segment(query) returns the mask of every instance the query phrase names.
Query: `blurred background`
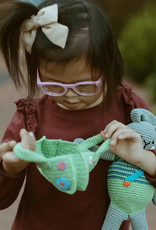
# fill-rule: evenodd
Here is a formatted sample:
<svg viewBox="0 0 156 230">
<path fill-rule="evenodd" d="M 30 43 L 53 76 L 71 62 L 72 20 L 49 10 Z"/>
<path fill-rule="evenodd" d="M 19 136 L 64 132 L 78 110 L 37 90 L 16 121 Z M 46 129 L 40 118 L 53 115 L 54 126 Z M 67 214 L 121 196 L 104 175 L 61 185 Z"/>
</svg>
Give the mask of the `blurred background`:
<svg viewBox="0 0 156 230">
<path fill-rule="evenodd" d="M 135 92 L 139 94 L 149 105 L 153 113 L 156 115 L 156 44 L 156 0 L 107 0 L 92 0 L 103 8 L 111 23 L 123 57 L 125 68 L 125 78 L 132 86 Z M 0 141 L 5 130 L 8 125 L 10 120 L 16 109 L 16 108 L 13 102 L 27 95 L 26 89 L 17 90 L 11 82 L 2 57 L 0 55 L 0 106 L 1 110 L 0 115 Z M 16 213 L 18 202 L 21 195 L 20 195 L 17 201 L 12 206 L 5 210 L 0 212 L 0 230 L 10 230 L 12 222 Z M 151 203 L 147 208 L 147 216 L 149 224 L 149 230 L 156 230 L 156 207 Z M 43 0 L 22 0 L 37 5 Z"/>
</svg>

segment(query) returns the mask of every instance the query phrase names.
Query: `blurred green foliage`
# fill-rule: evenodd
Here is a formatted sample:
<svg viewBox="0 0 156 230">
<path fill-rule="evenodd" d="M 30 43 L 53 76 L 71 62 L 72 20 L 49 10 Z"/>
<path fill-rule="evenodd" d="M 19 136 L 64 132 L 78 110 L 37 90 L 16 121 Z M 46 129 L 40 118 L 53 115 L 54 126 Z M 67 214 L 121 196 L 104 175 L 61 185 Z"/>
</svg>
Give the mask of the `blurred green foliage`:
<svg viewBox="0 0 156 230">
<path fill-rule="evenodd" d="M 130 0 L 93 0 L 101 6 L 111 22 L 113 29 L 118 40 L 118 42 L 123 58 L 125 66 L 125 75 L 129 77 L 133 81 L 136 83 L 142 84 L 142 87 L 148 90 L 148 94 L 152 100 L 152 108 L 156 115 L 156 0 Z"/>
<path fill-rule="evenodd" d="M 119 45 L 123 58 L 125 66 L 125 73 L 133 80 L 138 83 L 143 83 L 148 82 L 149 87 L 153 87 L 154 83 L 156 88 L 156 75 L 155 77 L 156 69 L 156 4 L 154 5 L 148 5 L 144 8 L 143 12 L 131 17 L 127 24 L 123 29 L 119 41 Z"/>
<path fill-rule="evenodd" d="M 93 1 L 99 5 L 101 6 L 111 22 L 115 34 L 118 39 L 120 36 L 120 34 L 123 28 L 127 23 L 130 17 L 132 17 L 137 13 L 142 12 L 143 9 L 146 4 L 155 3 L 156 1 L 156 0 L 91 0 Z"/>
</svg>

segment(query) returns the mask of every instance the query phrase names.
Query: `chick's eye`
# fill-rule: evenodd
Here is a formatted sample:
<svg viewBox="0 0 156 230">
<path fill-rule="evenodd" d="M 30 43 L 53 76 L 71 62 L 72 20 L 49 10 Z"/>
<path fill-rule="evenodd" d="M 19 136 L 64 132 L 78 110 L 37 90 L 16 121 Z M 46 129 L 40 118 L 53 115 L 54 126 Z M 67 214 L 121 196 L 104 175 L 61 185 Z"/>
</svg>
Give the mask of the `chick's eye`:
<svg viewBox="0 0 156 230">
<path fill-rule="evenodd" d="M 154 144 L 154 141 L 152 141 L 152 144 Z"/>
</svg>

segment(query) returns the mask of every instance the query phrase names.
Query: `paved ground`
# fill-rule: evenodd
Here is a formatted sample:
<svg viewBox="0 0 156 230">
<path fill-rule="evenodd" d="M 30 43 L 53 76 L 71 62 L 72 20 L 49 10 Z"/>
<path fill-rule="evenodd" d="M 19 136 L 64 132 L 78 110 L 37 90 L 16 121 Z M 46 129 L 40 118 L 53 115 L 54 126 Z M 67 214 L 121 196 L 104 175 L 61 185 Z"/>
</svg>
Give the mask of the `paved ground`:
<svg viewBox="0 0 156 230">
<path fill-rule="evenodd" d="M 22 92 L 17 92 L 13 85 L 10 81 L 2 82 L 1 80 L 0 85 L 0 132 L 0 139 L 1 139 L 5 129 L 7 126 L 15 110 L 15 106 L 12 102 L 16 100 L 22 96 L 26 94 Z M 10 207 L 7 209 L 3 211 L 0 211 L 0 230 L 10 230 L 12 222 L 16 213 L 18 203 L 20 198 L 18 198 L 16 202 Z M 156 206 L 155 206 L 151 204 L 147 207 L 147 216 L 149 224 L 149 230 L 156 230 Z"/>
</svg>

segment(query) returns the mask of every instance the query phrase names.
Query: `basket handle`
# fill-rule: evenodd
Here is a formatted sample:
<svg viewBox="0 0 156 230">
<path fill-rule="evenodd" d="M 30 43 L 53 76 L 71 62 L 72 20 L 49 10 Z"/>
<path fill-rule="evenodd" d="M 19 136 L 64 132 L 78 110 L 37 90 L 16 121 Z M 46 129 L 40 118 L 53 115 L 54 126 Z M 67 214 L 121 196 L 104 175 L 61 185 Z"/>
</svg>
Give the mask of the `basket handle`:
<svg viewBox="0 0 156 230">
<path fill-rule="evenodd" d="M 111 139 L 110 138 L 108 139 L 102 143 L 102 144 L 96 152 L 96 153 L 101 154 L 103 152 L 108 151 L 110 147 L 110 143 Z"/>
<path fill-rule="evenodd" d="M 27 161 L 33 162 L 37 162 L 39 163 L 48 161 L 47 159 L 33 151 L 26 149 L 22 148 L 21 143 L 17 143 L 13 150 L 16 156 L 20 159 Z M 109 150 L 110 140 L 111 139 L 106 140 L 105 142 L 100 134 L 99 134 L 87 139 L 81 143 L 78 145 L 80 145 L 86 149 L 86 148 L 88 149 L 102 142 L 103 142 L 101 146 L 100 146 L 96 152 L 98 154 L 99 154 L 105 151 Z M 40 141 L 41 140 L 37 141 L 40 142 Z"/>
<path fill-rule="evenodd" d="M 86 147 L 84 148 L 88 148 L 88 149 L 104 141 L 101 135 L 99 134 L 96 135 L 87 139 L 83 141 L 80 145 Z"/>
<path fill-rule="evenodd" d="M 98 153 L 102 153 L 101 152 L 109 150 L 110 143 L 110 139 L 106 139 L 108 140 L 104 141 L 101 135 L 99 134 L 97 135 L 96 135 L 92 137 L 87 139 L 80 144 L 81 146 L 85 146 L 84 147 L 89 149 L 90 148 L 102 142 L 103 142 L 102 144 L 96 152 Z"/>
</svg>

